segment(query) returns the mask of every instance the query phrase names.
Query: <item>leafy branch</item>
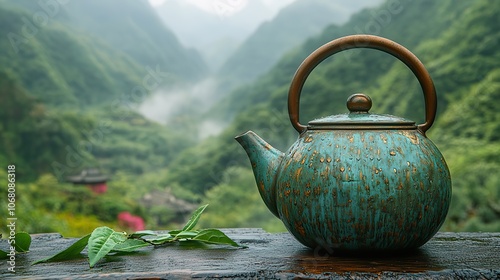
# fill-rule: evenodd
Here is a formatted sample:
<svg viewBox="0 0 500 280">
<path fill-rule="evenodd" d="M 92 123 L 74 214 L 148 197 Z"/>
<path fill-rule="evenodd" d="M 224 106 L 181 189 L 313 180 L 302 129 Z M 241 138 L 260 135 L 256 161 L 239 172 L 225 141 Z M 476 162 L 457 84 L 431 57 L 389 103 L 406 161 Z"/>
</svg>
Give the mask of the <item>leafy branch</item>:
<svg viewBox="0 0 500 280">
<path fill-rule="evenodd" d="M 197 223 L 202 213 L 208 205 L 203 205 L 196 210 L 186 224 L 181 230 L 172 230 L 165 233 L 160 233 L 149 230 L 139 231 L 134 233 L 128 234 L 124 232 L 117 232 L 108 227 L 98 227 L 90 234 L 83 237 L 64 250 L 50 257 L 33 262 L 32 265 L 50 262 L 58 262 L 78 258 L 82 256 L 82 252 L 87 246 L 87 254 L 90 267 L 94 267 L 96 263 L 106 256 L 114 254 L 132 253 L 141 248 L 151 246 L 156 247 L 171 244 L 175 242 L 193 241 L 197 241 L 209 244 L 228 245 L 240 248 L 245 248 L 235 242 L 218 229 L 211 229 L 193 230 Z"/>
</svg>

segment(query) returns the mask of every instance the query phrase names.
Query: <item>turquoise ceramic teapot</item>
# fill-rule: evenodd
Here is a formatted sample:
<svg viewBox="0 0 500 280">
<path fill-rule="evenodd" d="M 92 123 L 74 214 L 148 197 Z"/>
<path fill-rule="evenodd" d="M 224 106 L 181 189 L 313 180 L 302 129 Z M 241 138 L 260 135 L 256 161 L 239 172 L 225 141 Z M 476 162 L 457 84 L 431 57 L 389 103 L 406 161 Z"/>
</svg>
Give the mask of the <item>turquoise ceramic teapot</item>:
<svg viewBox="0 0 500 280">
<path fill-rule="evenodd" d="M 446 217 L 451 197 L 451 177 L 443 156 L 425 134 L 433 123 L 436 111 L 436 94 L 432 80 L 424 66 L 409 50 L 394 42 L 380 37 L 367 35 L 354 35 L 338 39 L 324 45 L 312 53 L 299 67 L 291 84 L 288 99 L 288 107 L 291 123 L 300 135 L 298 139 L 284 154 L 272 147 L 251 131 L 236 137 L 249 156 L 259 191 L 268 209 L 281 220 L 292 235 L 303 244 L 312 248 L 322 247 L 342 251 L 389 251 L 416 248 L 427 242 L 439 229 Z M 334 54 L 351 48 L 371 48 L 386 52 L 396 57 L 406 64 L 418 78 L 423 91 L 425 103 L 425 123 L 417 125 L 409 120 L 389 115 L 369 114 L 372 101 L 368 96 L 361 94 L 352 95 L 347 102 L 349 113 L 314 120 L 305 125 L 299 123 L 299 101 L 301 91 L 307 77 L 320 62 Z"/>
</svg>

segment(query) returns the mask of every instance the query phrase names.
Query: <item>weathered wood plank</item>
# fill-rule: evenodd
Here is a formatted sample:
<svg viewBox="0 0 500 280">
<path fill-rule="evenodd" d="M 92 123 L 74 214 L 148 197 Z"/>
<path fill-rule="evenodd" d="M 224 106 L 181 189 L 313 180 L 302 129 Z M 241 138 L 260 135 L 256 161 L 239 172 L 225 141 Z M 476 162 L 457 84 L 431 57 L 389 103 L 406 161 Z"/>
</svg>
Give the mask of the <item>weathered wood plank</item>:
<svg viewBox="0 0 500 280">
<path fill-rule="evenodd" d="M 82 279 L 100 278 L 105 279 L 176 279 L 197 278 L 208 279 L 221 278 L 232 279 L 251 278 L 280 279 L 324 279 L 335 278 L 364 279 L 384 277 L 412 279 L 429 278 L 451 278 L 500 279 L 500 233 L 439 233 L 421 249 L 401 255 L 369 256 L 339 256 L 320 249 L 312 250 L 302 246 L 288 233 L 271 234 L 259 229 L 224 229 L 225 233 L 239 243 L 246 245 L 248 249 L 233 249 L 225 247 L 212 246 L 202 249 L 178 245 L 153 249 L 147 248 L 136 254 L 110 257 L 90 269 L 86 259 L 80 259 L 59 263 L 50 263 L 31 266 L 30 262 L 52 255 L 76 241 L 76 239 L 66 239 L 57 234 L 33 235 L 31 251 L 27 254 L 18 254 L 16 261 L 16 274 L 9 274 L 4 261 L 0 267 L 2 276 L 9 276 L 20 279 L 27 278 L 59 279 L 63 278 Z M 1 240 L 0 248 L 5 248 L 7 241 Z"/>
</svg>

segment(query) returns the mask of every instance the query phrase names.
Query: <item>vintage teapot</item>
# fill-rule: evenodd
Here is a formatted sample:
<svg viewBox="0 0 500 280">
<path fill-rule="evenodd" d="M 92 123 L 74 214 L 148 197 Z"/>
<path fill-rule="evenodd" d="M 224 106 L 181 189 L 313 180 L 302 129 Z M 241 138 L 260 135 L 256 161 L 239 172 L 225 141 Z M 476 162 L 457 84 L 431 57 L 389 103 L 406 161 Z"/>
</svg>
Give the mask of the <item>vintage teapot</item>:
<svg viewBox="0 0 500 280">
<path fill-rule="evenodd" d="M 341 251 L 394 251 L 419 247 L 428 241 L 439 229 L 446 217 L 451 199 L 451 180 L 449 171 L 442 155 L 434 144 L 424 135 L 433 123 L 436 111 L 436 94 L 432 79 L 419 59 L 403 46 L 384 38 L 368 35 L 353 35 L 334 40 L 320 47 L 305 59 L 298 69 L 291 83 L 288 99 L 289 116 L 292 124 L 299 134 L 298 140 L 284 153 L 272 147 L 251 131 L 235 137 L 248 154 L 261 197 L 271 212 L 280 218 L 290 233 L 301 243 L 312 248 L 320 247 Z M 346 103 L 350 113 L 326 117 L 309 122 L 307 126 L 299 123 L 299 101 L 301 91 L 307 77 L 318 64 L 331 55 L 353 48 L 368 48 L 380 50 L 395 56 L 407 65 L 417 77 L 421 85 L 425 101 L 425 123 L 418 125 L 409 120 L 389 115 L 372 114 L 368 112 L 372 104 L 371 98 L 363 94 L 353 94 Z"/>
</svg>

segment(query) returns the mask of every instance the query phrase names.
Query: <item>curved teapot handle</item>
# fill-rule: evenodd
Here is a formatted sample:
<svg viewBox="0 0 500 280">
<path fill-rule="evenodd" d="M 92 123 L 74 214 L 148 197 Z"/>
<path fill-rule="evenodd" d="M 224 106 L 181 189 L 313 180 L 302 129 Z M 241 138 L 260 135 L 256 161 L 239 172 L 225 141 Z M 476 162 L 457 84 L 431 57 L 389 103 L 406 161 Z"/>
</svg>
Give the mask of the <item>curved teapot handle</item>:
<svg viewBox="0 0 500 280">
<path fill-rule="evenodd" d="M 392 55 L 400 60 L 407 65 L 417 78 L 423 90 L 425 105 L 425 123 L 418 125 L 418 129 L 424 134 L 432 125 L 434 121 L 437 107 L 437 99 L 434 84 L 428 72 L 420 60 L 414 54 L 404 47 L 390 40 L 378 36 L 368 35 L 351 35 L 334 40 L 322 46 L 308 56 L 302 63 L 297 70 L 290 86 L 288 98 L 288 108 L 290 120 L 294 128 L 300 133 L 304 132 L 308 127 L 299 123 L 299 106 L 301 90 L 308 76 L 317 65 L 330 56 L 345 50 L 357 48 L 368 48 L 380 50 Z"/>
</svg>

